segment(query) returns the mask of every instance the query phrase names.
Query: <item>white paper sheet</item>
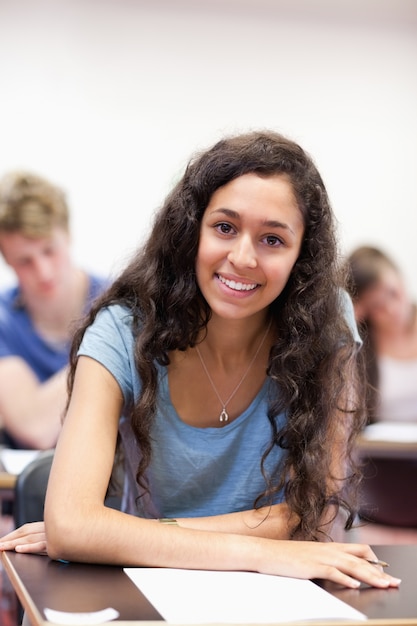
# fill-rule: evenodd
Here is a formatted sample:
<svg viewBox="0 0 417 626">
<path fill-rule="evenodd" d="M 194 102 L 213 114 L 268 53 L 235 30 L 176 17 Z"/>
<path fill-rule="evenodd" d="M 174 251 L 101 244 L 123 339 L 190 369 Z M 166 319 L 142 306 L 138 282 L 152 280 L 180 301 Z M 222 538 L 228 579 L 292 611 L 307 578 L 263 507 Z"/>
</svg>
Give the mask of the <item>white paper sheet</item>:
<svg viewBox="0 0 417 626">
<path fill-rule="evenodd" d="M 381 421 L 367 426 L 362 433 L 363 438 L 372 441 L 381 441 L 405 443 L 417 442 L 417 423 L 393 422 L 389 422 Z"/>
<path fill-rule="evenodd" d="M 307 620 L 345 619 L 362 621 L 367 619 L 366 616 L 333 596 L 311 581 L 246 572 L 228 572 L 155 568 L 124 568 L 125 572 L 167 622 L 179 624 L 198 624 L 221 623 L 260 624 Z"/>
<path fill-rule="evenodd" d="M 0 451 L 0 459 L 2 464 L 7 472 L 14 475 L 20 474 L 23 470 L 31 461 L 35 459 L 39 452 L 38 450 L 31 450 L 11 449 L 5 448 Z"/>
<path fill-rule="evenodd" d="M 48 621 L 65 626 L 73 626 L 79 624 L 83 626 L 97 625 L 117 619 L 120 613 L 113 608 L 110 607 L 99 611 L 87 613 L 65 612 L 55 610 L 48 608 L 44 609 L 45 616 Z"/>
</svg>

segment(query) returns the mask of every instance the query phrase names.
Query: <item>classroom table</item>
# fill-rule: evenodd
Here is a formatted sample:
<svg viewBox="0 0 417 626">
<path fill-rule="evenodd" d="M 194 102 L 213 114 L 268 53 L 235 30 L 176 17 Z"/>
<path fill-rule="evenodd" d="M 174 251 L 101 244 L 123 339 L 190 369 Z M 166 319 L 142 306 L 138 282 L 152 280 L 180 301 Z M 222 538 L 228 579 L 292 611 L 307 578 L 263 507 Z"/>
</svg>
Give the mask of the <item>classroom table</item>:
<svg viewBox="0 0 417 626">
<path fill-rule="evenodd" d="M 15 491 L 15 487 L 17 476 L 7 471 L 3 464 L 1 457 L 0 460 L 0 515 L 3 510 L 3 501 L 10 501 L 14 500 Z M 0 452 L 2 448 L 0 445 Z"/>
<path fill-rule="evenodd" d="M 114 622 L 115 626 L 158 626 L 161 622 L 162 618 L 123 571 L 122 567 L 72 563 L 66 564 L 50 560 L 47 556 L 22 554 L 6 551 L 2 556 L 3 565 L 30 621 L 33 626 L 51 626 L 51 622 L 46 622 L 43 611 L 43 607 L 72 612 L 92 612 L 111 606 L 119 611 L 120 617 Z M 417 545 L 376 546 L 374 549 L 379 558 L 387 561 L 390 565 L 389 572 L 403 579 L 399 589 L 382 590 L 366 587 L 359 590 L 352 590 L 341 588 L 329 582 L 321 583 L 325 589 L 353 607 L 366 614 L 369 619 L 365 622 L 334 622 L 326 621 L 326 626 L 345 626 L 362 623 L 371 626 L 417 624 L 417 596 L 416 585 L 417 563 Z"/>
<path fill-rule="evenodd" d="M 14 489 L 17 477 L 16 475 L 7 472 L 0 469 L 0 504 L 2 500 L 12 500 L 14 497 Z"/>
<path fill-rule="evenodd" d="M 31 461 L 35 459 L 40 452 L 39 450 L 13 449 L 8 448 L 0 444 L 0 508 L 3 501 L 13 501 L 15 497 L 15 486 L 19 475 Z"/>
<path fill-rule="evenodd" d="M 385 458 L 402 459 L 417 460 L 417 441 L 404 442 L 379 440 L 370 440 L 363 437 L 359 436 L 356 442 L 356 451 L 360 459 L 373 458 Z"/>
<path fill-rule="evenodd" d="M 361 461 L 364 478 L 361 488 L 361 518 L 388 526 L 411 528 L 417 528 L 417 482 L 417 442 L 415 438 L 408 440 L 391 440 L 371 438 L 360 436 L 356 443 L 356 457 Z"/>
</svg>

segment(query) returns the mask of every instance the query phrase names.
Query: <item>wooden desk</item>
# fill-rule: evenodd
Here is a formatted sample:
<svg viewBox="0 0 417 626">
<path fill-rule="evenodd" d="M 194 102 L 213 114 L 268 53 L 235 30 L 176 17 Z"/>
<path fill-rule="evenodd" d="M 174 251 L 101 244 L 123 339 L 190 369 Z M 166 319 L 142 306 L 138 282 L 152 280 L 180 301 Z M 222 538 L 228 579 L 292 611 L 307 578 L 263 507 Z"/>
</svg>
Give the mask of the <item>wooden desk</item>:
<svg viewBox="0 0 417 626">
<path fill-rule="evenodd" d="M 0 445 L 0 500 L 13 500 L 15 495 L 15 486 L 18 476 L 29 463 L 41 452 L 37 450 L 11 449 Z"/>
<path fill-rule="evenodd" d="M 367 587 L 359 590 L 341 589 L 336 589 L 332 583 L 325 582 L 321 585 L 328 591 L 343 601 L 365 614 L 369 619 L 363 625 L 395 625 L 410 624 L 417 625 L 417 597 L 416 586 L 417 564 L 417 543 L 412 545 L 372 546 L 379 559 L 389 562 L 389 573 L 402 579 L 402 583 L 398 589 L 393 588 L 382 590 Z"/>
<path fill-rule="evenodd" d="M 16 475 L 10 474 L 8 472 L 0 470 L 0 500 L 10 500 L 14 498 L 14 489 L 17 477 Z"/>
<path fill-rule="evenodd" d="M 113 606 L 120 614 L 119 620 L 131 623 L 136 620 L 140 620 L 141 626 L 145 626 L 146 622 L 156 622 L 163 619 L 145 597 L 130 580 L 120 567 L 92 565 L 74 563 L 66 564 L 50 560 L 47 556 L 18 554 L 14 552 L 3 552 L 2 557 L 3 566 L 32 625 L 33 626 L 51 626 L 44 617 L 43 610 L 46 607 L 57 610 L 79 612 L 90 612 Z"/>
<path fill-rule="evenodd" d="M 6 470 L 1 458 L 0 459 L 0 510 L 1 508 L 1 500 L 10 500 L 14 499 L 14 489 L 17 478 L 16 474 L 12 474 L 7 471 Z M 0 445 L 0 451 L 4 448 Z"/>
<path fill-rule="evenodd" d="M 142 594 L 119 567 L 78 564 L 64 564 L 52 561 L 45 556 L 17 554 L 13 552 L 2 553 L 2 561 L 5 569 L 33 626 L 51 626 L 51 622 L 46 622 L 43 613 L 45 607 L 63 611 L 84 612 L 96 611 L 108 607 L 113 607 L 119 611 L 121 617 L 114 623 L 118 626 L 148 626 L 161 624 L 161 617 Z M 380 590 L 369 588 L 358 590 L 341 589 L 330 583 L 323 583 L 324 588 L 345 602 L 366 614 L 370 619 L 363 624 L 370 626 L 417 624 L 417 600 L 416 585 L 417 563 L 417 544 L 409 546 L 380 546 L 375 549 L 377 556 L 390 562 L 390 572 L 403 580 L 399 589 Z M 352 623 L 344 621 L 333 623 L 339 626 L 347 626 Z M 331 626 L 331 622 L 326 622 L 326 626 Z M 362 622 L 354 622 L 355 626 Z"/>
<path fill-rule="evenodd" d="M 361 462 L 364 478 L 361 488 L 361 517 L 386 526 L 417 528 L 417 441 L 392 441 L 367 439 L 360 436 L 356 443 L 356 455 Z"/>
<path fill-rule="evenodd" d="M 406 459 L 417 460 L 417 442 L 400 442 L 386 441 L 370 440 L 363 437 L 359 437 L 356 443 L 356 450 L 360 458 L 383 458 Z"/>
</svg>

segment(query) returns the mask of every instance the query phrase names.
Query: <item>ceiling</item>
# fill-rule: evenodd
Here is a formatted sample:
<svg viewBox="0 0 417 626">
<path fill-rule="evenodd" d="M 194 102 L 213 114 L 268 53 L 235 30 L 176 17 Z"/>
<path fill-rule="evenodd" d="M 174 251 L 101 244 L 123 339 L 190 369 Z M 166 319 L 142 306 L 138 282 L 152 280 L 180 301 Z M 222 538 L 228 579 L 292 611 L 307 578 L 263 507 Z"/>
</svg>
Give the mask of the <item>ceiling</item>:
<svg viewBox="0 0 417 626">
<path fill-rule="evenodd" d="M 136 4 L 150 7 L 165 6 L 171 10 L 176 7 L 192 11 L 205 10 L 214 10 L 248 12 L 267 12 L 277 15 L 315 20 L 316 19 L 352 22 L 401 27 L 417 27 L 417 0 L 151 0 L 130 0 L 130 4 Z"/>
<path fill-rule="evenodd" d="M 198 12 L 205 12 L 251 14 L 270 14 L 274 20 L 278 17 L 308 21 L 323 21 L 362 25 L 379 27 L 417 29 L 417 0 L 17 0 L 0 0 L 0 15 L 6 10 L 26 7 L 32 11 L 44 8 L 59 12 L 69 6 L 74 8 L 99 10 L 116 9 L 122 11 L 128 8 L 132 10 L 156 10 Z"/>
</svg>

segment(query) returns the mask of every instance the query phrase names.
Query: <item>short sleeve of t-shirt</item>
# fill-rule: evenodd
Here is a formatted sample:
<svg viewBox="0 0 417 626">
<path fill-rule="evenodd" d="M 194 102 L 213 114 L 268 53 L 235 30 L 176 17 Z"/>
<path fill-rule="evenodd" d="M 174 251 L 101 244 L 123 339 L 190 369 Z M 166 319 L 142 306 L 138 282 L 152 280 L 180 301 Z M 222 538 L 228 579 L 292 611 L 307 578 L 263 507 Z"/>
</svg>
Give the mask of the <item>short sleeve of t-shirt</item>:
<svg viewBox="0 0 417 626">
<path fill-rule="evenodd" d="M 124 399 L 125 407 L 130 405 L 139 393 L 139 381 L 134 362 L 134 337 L 132 331 L 132 317 L 128 309 L 119 305 L 113 305 L 101 310 L 93 324 L 87 328 L 77 355 L 91 357 L 103 365 L 114 377 L 120 386 Z"/>
<path fill-rule="evenodd" d="M 351 299 L 349 295 L 345 290 L 341 290 L 340 295 L 341 301 L 341 305 L 344 316 L 350 330 L 355 341 L 358 345 L 362 345 L 362 340 L 359 333 L 355 318 L 353 304 Z"/>
</svg>

